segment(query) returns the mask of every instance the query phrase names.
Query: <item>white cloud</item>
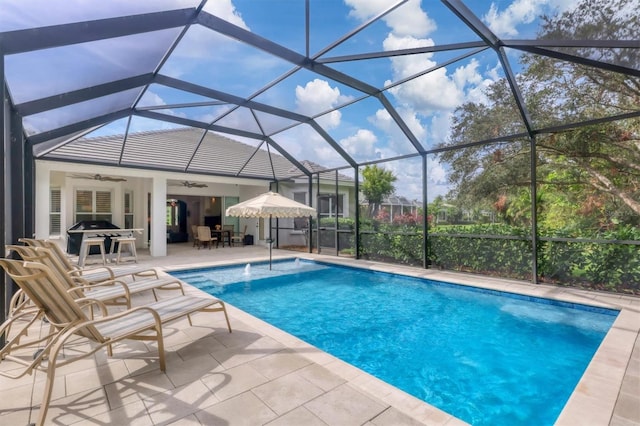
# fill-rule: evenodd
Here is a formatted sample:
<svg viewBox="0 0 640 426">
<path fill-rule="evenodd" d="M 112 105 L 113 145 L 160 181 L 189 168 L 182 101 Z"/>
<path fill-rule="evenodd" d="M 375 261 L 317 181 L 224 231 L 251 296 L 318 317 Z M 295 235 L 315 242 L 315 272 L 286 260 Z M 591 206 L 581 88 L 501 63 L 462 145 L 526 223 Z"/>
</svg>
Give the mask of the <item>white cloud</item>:
<svg viewBox="0 0 640 426">
<path fill-rule="evenodd" d="M 391 28 L 393 32 L 399 35 L 409 35 L 419 37 L 425 36 L 436 30 L 436 24 L 420 6 L 420 0 L 410 0 L 396 9 L 381 19 Z M 352 8 L 350 15 L 363 22 L 377 15 L 397 2 L 394 0 L 345 0 L 345 3 Z"/>
<path fill-rule="evenodd" d="M 468 84 L 479 84 L 482 80 L 482 78 L 478 71 L 479 62 L 475 59 L 471 59 L 471 61 L 467 65 L 457 68 L 453 74 L 453 80 L 458 87 L 463 87 Z"/>
<path fill-rule="evenodd" d="M 444 111 L 439 114 L 432 116 L 427 139 L 427 148 L 433 148 L 435 145 L 446 141 L 449 135 L 452 115 L 452 111 Z"/>
<path fill-rule="evenodd" d="M 492 2 L 490 8 L 482 18 L 493 32 L 502 37 L 514 37 L 520 35 L 519 27 L 533 23 L 540 16 L 545 13 L 550 14 L 561 13 L 568 10 L 573 9 L 578 5 L 579 0 L 515 0 L 502 10 L 500 10 L 498 4 Z"/>
<path fill-rule="evenodd" d="M 400 56 L 391 58 L 393 74 L 399 78 L 410 76 L 436 65 L 431 59 L 433 55 L 429 53 L 425 54 L 408 56 Z M 399 36 L 390 32 L 383 42 L 383 48 L 386 52 L 395 50 L 413 48 L 434 46 L 435 42 L 431 39 L 421 39 L 410 36 Z"/>
<path fill-rule="evenodd" d="M 452 114 L 455 108 L 468 101 L 486 102 L 483 92 L 486 87 L 500 78 L 499 67 L 482 70 L 478 59 L 473 58 L 456 67 L 441 68 L 421 76 L 388 90 L 388 94 L 395 98 L 395 108 L 414 135 L 427 149 L 446 140 L 449 134 Z M 385 17 L 385 23 L 392 29 L 383 42 L 383 49 L 387 51 L 430 46 L 436 44 L 429 36 L 436 28 L 435 24 L 420 8 L 420 1 L 411 1 Z M 410 143 L 385 110 L 380 110 L 368 120 L 383 132 L 385 139 L 377 142 L 376 153 L 382 158 L 388 158 L 406 152 Z M 397 186 L 399 194 L 418 199 L 422 198 L 421 180 L 422 168 L 420 161 L 414 163 L 406 159 L 401 162 L 384 163 L 398 178 Z M 391 77 L 386 81 L 386 85 L 411 77 L 437 65 L 432 54 L 391 57 Z M 439 195 L 445 195 L 450 189 L 445 168 L 430 155 L 428 166 L 428 195 L 430 200 Z M 391 4 L 387 1 L 377 0 L 345 0 L 353 8 L 351 15 L 363 21 L 369 19 Z M 527 3 L 517 0 L 505 16 L 495 12 L 496 20 L 519 17 L 529 17 Z M 551 1 L 567 1 L 563 0 L 533 0 L 536 5 Z M 372 148 L 361 142 L 359 149 Z M 354 147 L 358 145 L 350 140 Z M 422 24 L 416 25 L 421 20 Z"/>
<path fill-rule="evenodd" d="M 355 134 L 339 141 L 339 143 L 345 150 L 349 154 L 354 158 L 370 160 L 374 158 L 377 158 L 378 154 L 376 147 L 377 138 L 375 134 L 369 130 L 365 129 L 359 129 Z"/>
<path fill-rule="evenodd" d="M 398 108 L 397 110 L 402 119 L 409 128 L 410 131 L 415 135 L 418 140 L 424 140 L 427 133 L 427 129 L 420 119 L 415 111 L 411 109 L 403 108 Z"/>
<path fill-rule="evenodd" d="M 446 75 L 446 69 L 442 68 L 430 73 L 422 76 L 389 90 L 405 108 L 411 108 L 427 116 L 441 110 L 449 110 L 454 108 L 462 103 L 464 96 L 463 91 Z"/>
<path fill-rule="evenodd" d="M 272 136 L 276 143 L 296 159 L 301 160 L 309 160 L 329 168 L 343 166 L 347 164 L 340 154 L 323 139 L 317 132 L 307 125 L 301 125 Z"/>
<path fill-rule="evenodd" d="M 374 115 L 368 118 L 369 121 L 386 135 L 388 139 L 386 144 L 377 144 L 380 146 L 379 151 L 382 158 L 389 158 L 400 155 L 412 153 L 416 151 L 414 146 L 402 130 L 393 119 L 386 109 L 378 109 Z M 398 108 L 397 112 L 416 138 L 421 141 L 426 134 L 426 130 L 415 111 L 403 108 Z"/>
<path fill-rule="evenodd" d="M 518 31 L 516 27 L 523 24 L 529 24 L 535 20 L 538 15 L 542 12 L 549 3 L 550 0 L 516 0 L 500 12 L 496 3 L 492 3 L 488 12 L 482 17 L 491 30 L 499 36 L 506 36 L 513 37 L 518 35 Z"/>
<path fill-rule="evenodd" d="M 237 49 L 241 48 L 238 42 L 210 29 L 200 25 L 192 25 L 186 33 L 171 56 L 162 69 L 162 73 L 179 78 L 194 72 L 206 72 L 211 73 L 212 69 L 229 67 L 228 62 L 232 61 L 237 70 L 242 70 L 246 64 L 250 64 L 254 67 L 261 66 L 265 69 L 270 69 L 280 61 L 273 58 L 266 58 L 266 55 L 249 53 L 245 50 L 241 55 Z M 204 8 L 205 11 L 246 30 L 251 30 L 233 4 L 231 0 L 216 0 L 207 2 Z M 193 3 L 189 0 L 178 0 L 182 3 L 181 7 L 193 7 Z M 216 55 L 211 55 L 214 50 Z M 174 4 L 172 8 L 179 6 Z"/>
<path fill-rule="evenodd" d="M 166 101 L 152 89 L 150 87 L 145 93 L 141 100 L 139 106 L 143 107 L 148 106 L 160 106 L 167 105 Z"/>
<path fill-rule="evenodd" d="M 309 82 L 303 87 L 297 86 L 295 90 L 297 110 L 299 113 L 311 116 L 323 111 L 326 111 L 342 103 L 346 102 L 349 98 L 341 95 L 339 88 L 335 87 L 332 88 L 326 80 L 318 79 Z M 341 112 L 337 110 L 316 119 L 325 129 L 330 129 L 339 126 L 341 119 Z"/>
<path fill-rule="evenodd" d="M 445 168 L 436 160 L 432 157 L 429 157 L 427 163 L 428 176 L 427 177 L 428 182 L 438 185 L 446 184 L 448 182 L 447 178 L 447 174 Z"/>
<path fill-rule="evenodd" d="M 403 196 L 411 200 L 415 199 L 422 200 L 422 160 L 419 158 L 415 158 L 411 159 L 406 159 L 399 161 L 393 161 L 378 165 L 392 172 L 397 179 L 394 184 L 395 190 L 395 194 Z"/>
<path fill-rule="evenodd" d="M 164 0 L 142 1 L 120 0 L 99 1 L 73 0 L 24 0 L 2 0 L 3 13 L 0 22 L 0 31 L 84 21 L 177 9 L 184 8 L 193 8 L 195 3 L 191 0 Z M 207 3 L 204 10 L 243 28 L 247 28 L 240 15 L 232 4 L 232 0 L 212 0 Z"/>
<path fill-rule="evenodd" d="M 203 10 L 211 14 L 221 18 L 235 25 L 248 30 L 248 27 L 242 18 L 241 15 L 236 9 L 231 0 L 216 0 L 212 1 L 208 1 Z M 186 2 L 192 5 L 191 1 L 187 0 Z"/>
<path fill-rule="evenodd" d="M 497 72 L 499 65 L 491 69 L 486 72 L 487 78 L 483 78 L 481 73 L 478 70 L 479 64 L 477 60 L 472 59 L 468 64 L 462 67 L 458 67 L 453 74 L 453 79 L 460 88 L 465 88 L 465 101 L 470 102 L 486 104 L 488 101 L 485 94 L 488 87 L 500 78 Z"/>
<path fill-rule="evenodd" d="M 485 86 L 485 81 L 478 69 L 480 64 L 473 58 L 468 64 L 457 68 L 452 75 L 447 74 L 447 68 L 441 68 L 390 89 L 391 93 L 407 108 L 411 108 L 426 116 L 431 115 L 439 111 L 454 109 L 467 99 L 467 91 L 474 90 L 474 86 L 480 85 Z M 413 56 L 392 58 L 392 65 L 394 81 L 411 76 L 436 65 L 431 59 L 431 55 Z M 429 39 L 417 39 L 410 37 L 399 37 L 391 34 L 385 39 L 384 46 L 385 50 L 390 50 L 433 45 L 433 41 Z M 384 83 L 390 84 L 391 80 Z"/>
<path fill-rule="evenodd" d="M 330 167 L 340 165 L 344 165 L 344 160 L 338 155 L 333 147 L 331 147 L 324 142 L 321 142 L 324 144 L 322 146 L 314 148 L 311 156 L 304 158 L 309 158 L 313 161 L 318 163 L 326 167 Z"/>
</svg>

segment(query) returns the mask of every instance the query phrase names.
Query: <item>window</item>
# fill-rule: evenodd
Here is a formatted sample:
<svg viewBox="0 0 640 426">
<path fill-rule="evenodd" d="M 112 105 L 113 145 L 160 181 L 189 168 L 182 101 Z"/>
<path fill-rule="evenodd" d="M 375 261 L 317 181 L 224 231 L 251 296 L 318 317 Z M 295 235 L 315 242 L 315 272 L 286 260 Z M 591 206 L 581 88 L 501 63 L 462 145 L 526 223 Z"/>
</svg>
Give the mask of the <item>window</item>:
<svg viewBox="0 0 640 426">
<path fill-rule="evenodd" d="M 294 199 L 294 201 L 304 204 L 306 204 L 306 192 L 295 192 L 293 193 Z"/>
<path fill-rule="evenodd" d="M 124 193 L 124 229 L 130 229 L 134 228 L 133 200 L 133 192 L 128 191 Z"/>
<path fill-rule="evenodd" d="M 337 196 L 333 194 L 321 194 L 319 200 L 319 204 L 318 213 L 320 218 L 333 217 L 337 216 L 339 217 L 343 217 L 343 204 L 344 194 L 337 194 Z"/>
<path fill-rule="evenodd" d="M 225 216 L 223 221 L 223 225 L 234 225 L 234 232 L 240 232 L 239 225 L 239 217 L 235 217 Z M 226 212 L 226 209 L 234 205 L 239 203 L 239 197 L 233 196 L 225 196 L 223 201 L 224 205 L 223 213 Z"/>
<path fill-rule="evenodd" d="M 61 188 L 51 188 L 50 193 L 50 214 L 49 212 L 50 217 L 49 234 L 53 236 L 59 236 L 61 233 Z"/>
<path fill-rule="evenodd" d="M 308 228 L 308 218 L 304 217 L 298 217 L 294 219 L 294 230 L 302 230 Z M 306 192 L 293 192 L 294 201 L 304 204 L 306 204 Z"/>
<path fill-rule="evenodd" d="M 75 218 L 76 222 L 87 220 L 105 220 L 111 222 L 112 220 L 112 193 L 109 191 L 93 190 L 76 190 L 75 209 Z"/>
</svg>

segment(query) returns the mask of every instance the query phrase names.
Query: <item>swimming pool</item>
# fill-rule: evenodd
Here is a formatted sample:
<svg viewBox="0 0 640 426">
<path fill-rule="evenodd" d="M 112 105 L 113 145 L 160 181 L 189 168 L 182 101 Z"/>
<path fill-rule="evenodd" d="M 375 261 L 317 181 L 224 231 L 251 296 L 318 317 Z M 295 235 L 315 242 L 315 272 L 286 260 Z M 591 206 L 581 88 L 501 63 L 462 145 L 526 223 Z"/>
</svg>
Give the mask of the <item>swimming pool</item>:
<svg viewBox="0 0 640 426">
<path fill-rule="evenodd" d="M 173 272 L 172 274 L 279 328 L 284 330 L 457 417 L 475 425 L 553 424 L 614 320 L 618 311 L 478 289 L 440 282 L 305 261 L 274 262 L 272 272 L 266 264 Z"/>
</svg>

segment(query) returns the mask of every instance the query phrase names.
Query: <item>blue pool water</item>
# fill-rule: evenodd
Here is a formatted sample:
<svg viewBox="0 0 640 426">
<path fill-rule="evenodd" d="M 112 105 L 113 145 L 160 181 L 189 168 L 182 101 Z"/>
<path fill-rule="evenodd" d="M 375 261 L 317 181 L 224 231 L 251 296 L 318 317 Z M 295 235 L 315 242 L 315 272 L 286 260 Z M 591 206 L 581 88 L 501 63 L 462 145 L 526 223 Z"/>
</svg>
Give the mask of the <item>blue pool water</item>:
<svg viewBox="0 0 640 426">
<path fill-rule="evenodd" d="M 172 274 L 277 327 L 286 331 L 455 416 L 475 425 L 551 425 L 555 421 L 619 311 L 583 306 L 471 288 L 433 281 L 304 261 L 275 262 L 270 272 L 266 264 L 199 270 L 179 271 Z"/>
</svg>

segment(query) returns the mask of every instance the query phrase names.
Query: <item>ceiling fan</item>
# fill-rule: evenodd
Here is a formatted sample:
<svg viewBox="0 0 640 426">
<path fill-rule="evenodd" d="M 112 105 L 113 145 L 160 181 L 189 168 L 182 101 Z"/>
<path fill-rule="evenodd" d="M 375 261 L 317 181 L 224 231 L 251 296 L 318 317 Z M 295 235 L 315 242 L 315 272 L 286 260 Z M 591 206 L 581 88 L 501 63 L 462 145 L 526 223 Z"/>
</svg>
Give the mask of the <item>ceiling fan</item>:
<svg viewBox="0 0 640 426">
<path fill-rule="evenodd" d="M 183 186 L 189 188 L 201 188 L 208 187 L 208 185 L 203 183 L 192 182 L 188 181 L 182 181 L 182 182 L 174 184 L 169 184 L 172 186 Z"/>
<path fill-rule="evenodd" d="M 107 176 L 99 174 L 96 174 L 92 175 L 72 175 L 73 178 L 78 179 L 85 179 L 102 181 L 117 182 L 122 182 L 128 180 L 126 179 L 121 177 L 117 177 Z"/>
</svg>

